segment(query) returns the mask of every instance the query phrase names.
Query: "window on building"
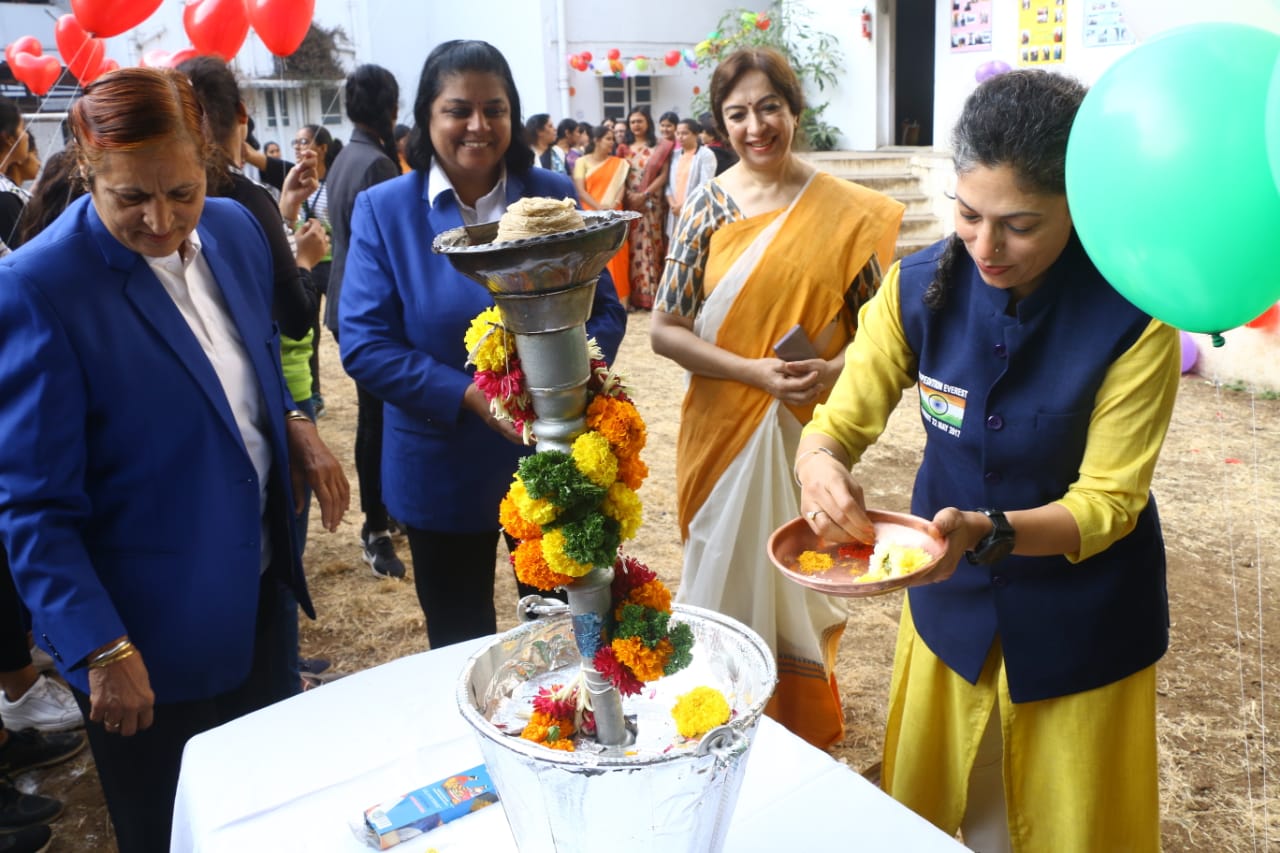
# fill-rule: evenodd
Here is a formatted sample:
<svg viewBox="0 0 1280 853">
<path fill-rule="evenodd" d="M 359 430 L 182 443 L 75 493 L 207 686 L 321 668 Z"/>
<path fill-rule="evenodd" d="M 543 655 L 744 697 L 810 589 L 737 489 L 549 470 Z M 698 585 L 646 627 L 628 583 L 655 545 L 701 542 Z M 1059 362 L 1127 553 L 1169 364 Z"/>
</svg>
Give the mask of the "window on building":
<svg viewBox="0 0 1280 853">
<path fill-rule="evenodd" d="M 335 87 L 321 87 L 320 92 L 321 122 L 325 125 L 338 125 L 342 123 L 343 117 L 343 108 L 340 90 Z"/>
<path fill-rule="evenodd" d="M 652 100 L 652 90 L 651 79 L 648 75 L 625 78 L 607 77 L 601 78 L 603 96 L 604 118 L 625 119 L 630 112 L 639 108 L 651 108 Z"/>
<path fill-rule="evenodd" d="M 263 94 L 267 115 L 267 126 L 271 128 L 289 127 L 290 125 L 288 90 L 264 89 Z"/>
</svg>

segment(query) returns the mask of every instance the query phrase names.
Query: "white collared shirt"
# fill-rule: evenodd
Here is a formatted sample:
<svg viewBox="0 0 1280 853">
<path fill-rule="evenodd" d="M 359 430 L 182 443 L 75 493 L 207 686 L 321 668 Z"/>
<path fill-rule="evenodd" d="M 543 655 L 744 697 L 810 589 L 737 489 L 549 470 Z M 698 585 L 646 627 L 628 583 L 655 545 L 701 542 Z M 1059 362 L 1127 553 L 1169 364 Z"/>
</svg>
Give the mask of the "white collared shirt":
<svg viewBox="0 0 1280 853">
<path fill-rule="evenodd" d="M 465 224 L 472 225 L 500 220 L 507 207 L 506 192 L 507 172 L 505 162 L 502 163 L 499 178 L 494 187 L 485 195 L 478 199 L 474 207 L 468 206 L 458 197 L 450 179 L 439 164 L 438 159 L 433 156 L 428 174 L 428 197 L 433 207 L 436 205 L 439 195 L 445 192 L 453 192 Z"/>
<path fill-rule="evenodd" d="M 265 569 L 270 559 L 270 543 L 265 518 L 267 487 L 272 457 L 266 430 L 265 409 L 254 370 L 212 271 L 202 253 L 202 244 L 197 231 L 192 230 L 183 247 L 189 247 L 185 260 L 181 250 L 163 258 L 144 256 L 147 263 L 179 310 L 213 368 L 228 402 L 258 479 L 259 497 L 259 515 L 263 517 L 260 568 Z"/>
</svg>

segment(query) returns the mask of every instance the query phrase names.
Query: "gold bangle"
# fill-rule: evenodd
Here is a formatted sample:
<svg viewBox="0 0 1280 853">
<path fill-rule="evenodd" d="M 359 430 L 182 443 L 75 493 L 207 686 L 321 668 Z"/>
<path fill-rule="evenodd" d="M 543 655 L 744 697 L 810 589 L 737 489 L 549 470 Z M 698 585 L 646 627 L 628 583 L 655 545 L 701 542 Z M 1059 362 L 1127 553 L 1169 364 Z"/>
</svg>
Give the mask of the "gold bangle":
<svg viewBox="0 0 1280 853">
<path fill-rule="evenodd" d="M 131 646 L 130 640 L 126 637 L 111 647 L 89 658 L 88 663 L 91 665 L 96 662 L 100 661 L 119 653 Z"/>
<path fill-rule="evenodd" d="M 814 454 L 824 454 L 839 462 L 839 460 L 831 449 L 826 447 L 818 447 L 806 451 L 798 456 L 793 466 L 793 478 L 797 486 L 804 487 L 798 475 L 798 467 L 801 461 L 807 457 Z"/>
<path fill-rule="evenodd" d="M 287 421 L 304 421 L 311 423 L 310 417 L 304 412 L 301 410 L 296 409 L 287 411 L 285 417 Z"/>
<path fill-rule="evenodd" d="M 118 653 L 112 657 L 101 660 L 96 660 L 89 664 L 89 668 L 103 668 L 128 658 L 136 654 L 136 648 L 132 646 Z"/>
</svg>

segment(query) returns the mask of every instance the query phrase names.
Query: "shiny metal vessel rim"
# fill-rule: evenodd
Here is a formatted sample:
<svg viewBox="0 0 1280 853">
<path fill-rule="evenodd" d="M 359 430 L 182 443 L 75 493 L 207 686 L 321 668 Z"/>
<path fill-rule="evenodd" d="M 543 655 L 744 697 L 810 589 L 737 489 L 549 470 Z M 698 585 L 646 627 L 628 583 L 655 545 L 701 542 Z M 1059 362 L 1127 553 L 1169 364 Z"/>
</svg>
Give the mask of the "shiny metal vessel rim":
<svg viewBox="0 0 1280 853">
<path fill-rule="evenodd" d="M 472 691 L 473 672 L 478 663 L 491 655 L 496 646 L 515 646 L 522 635 L 539 631 L 548 619 L 536 619 L 509 630 L 470 657 L 459 675 L 456 690 L 456 699 L 460 712 L 477 733 L 507 750 L 544 763 L 570 769 L 589 767 L 604 769 L 627 769 L 689 761 L 692 753 L 676 749 L 664 755 L 649 755 L 642 759 L 626 754 L 626 748 L 595 753 L 572 752 L 550 749 L 541 744 L 520 738 L 517 733 L 502 733 L 497 730 L 476 705 L 476 698 Z M 717 626 L 755 649 L 765 669 L 762 679 L 770 685 L 747 711 L 716 730 L 709 746 L 719 746 L 726 733 L 722 729 L 731 728 L 745 734 L 754 730 L 777 682 L 776 662 L 772 651 L 761 637 L 738 621 L 711 610 L 684 604 L 674 604 L 671 618 L 691 617 L 689 621 Z M 561 614 L 550 619 L 567 619 L 567 614 Z"/>
<path fill-rule="evenodd" d="M 495 243 L 499 224 L 497 221 L 453 228 L 440 233 L 433 239 L 432 252 L 446 254 L 484 254 L 540 248 L 554 244 L 574 242 L 592 234 L 613 227 L 620 222 L 628 222 L 641 216 L 637 211 L 579 211 L 586 223 L 584 228 L 533 237 Z"/>
</svg>

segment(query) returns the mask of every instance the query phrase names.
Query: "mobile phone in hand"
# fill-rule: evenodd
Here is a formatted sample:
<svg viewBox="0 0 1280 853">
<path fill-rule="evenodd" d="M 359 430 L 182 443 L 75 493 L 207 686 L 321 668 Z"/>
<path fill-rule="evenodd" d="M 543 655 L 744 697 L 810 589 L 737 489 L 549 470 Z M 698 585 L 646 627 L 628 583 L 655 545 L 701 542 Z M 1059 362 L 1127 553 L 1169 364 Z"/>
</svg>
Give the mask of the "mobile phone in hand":
<svg viewBox="0 0 1280 853">
<path fill-rule="evenodd" d="M 793 327 L 779 340 L 773 346 L 773 350 L 777 357 L 788 362 L 819 358 L 818 354 L 801 326 L 798 324 Z"/>
</svg>

